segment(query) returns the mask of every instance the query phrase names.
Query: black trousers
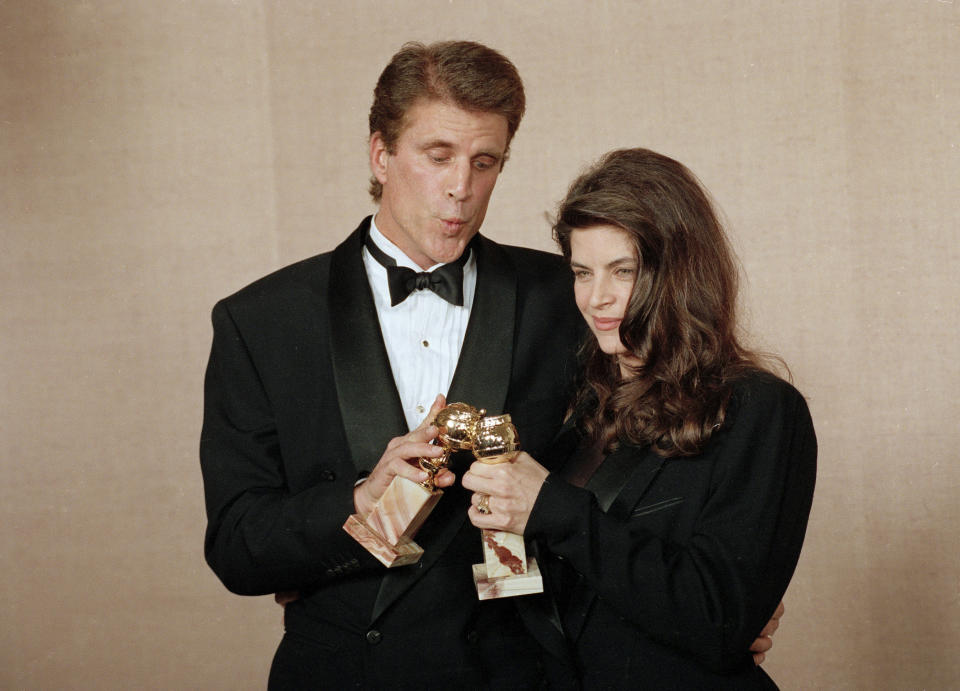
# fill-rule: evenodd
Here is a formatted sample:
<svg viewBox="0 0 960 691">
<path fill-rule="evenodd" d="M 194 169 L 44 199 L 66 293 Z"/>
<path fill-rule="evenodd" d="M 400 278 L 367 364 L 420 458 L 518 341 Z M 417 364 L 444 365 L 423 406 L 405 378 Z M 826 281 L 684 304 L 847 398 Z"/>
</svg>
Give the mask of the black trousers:
<svg viewBox="0 0 960 691">
<path fill-rule="evenodd" d="M 473 628 L 460 640 L 407 640 L 388 649 L 388 638 L 403 634 L 386 632 L 382 642 L 372 645 L 367 632 L 327 631 L 320 635 L 315 632 L 287 631 L 276 652 L 271 669 L 268 687 L 270 691 L 299 691 L 313 689 L 444 689 L 470 689 L 525 690 L 546 688 L 543 652 L 524 627 L 511 601 L 483 602 Z M 408 664 L 412 656 L 420 661 L 414 665 Z M 409 652 L 402 659 L 404 647 Z M 414 655 L 411 646 L 420 654 Z"/>
</svg>

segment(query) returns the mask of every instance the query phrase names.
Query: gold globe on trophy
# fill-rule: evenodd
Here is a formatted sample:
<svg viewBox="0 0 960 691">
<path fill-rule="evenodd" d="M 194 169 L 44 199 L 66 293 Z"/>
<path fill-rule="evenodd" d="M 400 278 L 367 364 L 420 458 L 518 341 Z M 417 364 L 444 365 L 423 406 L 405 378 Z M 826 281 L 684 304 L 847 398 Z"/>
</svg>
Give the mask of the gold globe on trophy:
<svg viewBox="0 0 960 691">
<path fill-rule="evenodd" d="M 430 474 L 428 478 L 421 486 L 431 491 L 436 490 L 433 480 L 437 472 L 448 465 L 451 453 L 462 450 L 470 450 L 473 446 L 477 425 L 482 421 L 485 410 L 476 408 L 464 403 L 452 403 L 439 411 L 433 423 L 439 430 L 437 439 L 444 452 L 442 456 L 435 458 L 421 458 L 417 461 L 421 468 Z"/>
<path fill-rule="evenodd" d="M 434 476 L 448 465 L 452 453 L 472 448 L 477 426 L 486 411 L 461 403 L 453 403 L 439 411 L 433 423 L 440 429 L 435 443 L 442 447 L 443 454 L 436 458 L 419 458 L 418 465 L 429 474 L 426 481 L 417 483 L 402 477 L 394 477 L 384 493 L 366 516 L 352 514 L 342 528 L 388 568 L 401 566 L 418 562 L 424 551 L 412 539 L 443 494 L 435 485 Z"/>
<path fill-rule="evenodd" d="M 542 578 L 535 559 L 527 558 L 523 536 L 504 531 L 484 529 L 481 532 L 484 557 L 484 563 L 473 565 L 473 574 L 479 599 L 484 600 L 543 592 Z M 473 446 L 473 455 L 482 463 L 495 464 L 512 462 L 520 450 L 518 434 L 509 414 L 481 418 L 477 424 Z M 486 498 L 481 498 L 480 507 L 486 507 Z"/>
</svg>

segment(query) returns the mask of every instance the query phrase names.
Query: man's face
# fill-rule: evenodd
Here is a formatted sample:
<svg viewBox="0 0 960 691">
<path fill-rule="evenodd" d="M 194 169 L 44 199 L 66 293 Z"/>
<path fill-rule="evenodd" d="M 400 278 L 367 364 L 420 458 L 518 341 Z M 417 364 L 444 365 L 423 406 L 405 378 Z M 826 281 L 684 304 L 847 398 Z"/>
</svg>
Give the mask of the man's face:
<svg viewBox="0 0 960 691">
<path fill-rule="evenodd" d="M 508 141 L 507 120 L 499 114 L 468 111 L 443 101 L 421 100 L 411 107 L 406 116 L 407 125 L 398 138 L 394 153 L 389 153 L 379 132 L 372 134 L 370 142 L 370 160 L 372 172 L 383 187 L 380 209 L 376 217 L 377 228 L 424 269 L 436 264 L 454 261 L 460 256 L 483 222 L 488 203 L 504 160 Z"/>
</svg>

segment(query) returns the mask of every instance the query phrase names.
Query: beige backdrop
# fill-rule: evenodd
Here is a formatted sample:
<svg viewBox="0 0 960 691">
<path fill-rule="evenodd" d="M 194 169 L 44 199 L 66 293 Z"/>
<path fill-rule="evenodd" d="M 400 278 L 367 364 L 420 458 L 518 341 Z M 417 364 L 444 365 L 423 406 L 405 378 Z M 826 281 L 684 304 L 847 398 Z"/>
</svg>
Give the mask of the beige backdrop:
<svg viewBox="0 0 960 691">
<path fill-rule="evenodd" d="M 643 145 L 679 158 L 700 175 L 724 211 L 745 270 L 744 313 L 758 344 L 783 354 L 812 407 L 820 441 L 819 482 L 804 553 L 786 599 L 788 612 L 767 668 L 783 688 L 943 689 L 960 687 L 960 490 L 957 320 L 960 210 L 960 10 L 954 0 L 855 2 L 541 2 L 433 0 L 414 2 L 0 0 L 0 374 L 0 560 L 0 687 L 17 689 L 262 688 L 280 629 L 280 611 L 270 599 L 229 595 L 202 561 L 204 516 L 197 456 L 203 372 L 211 334 L 208 317 L 212 302 L 272 269 L 334 246 L 368 212 L 365 120 L 375 78 L 402 41 L 458 37 L 484 41 L 513 58 L 526 82 L 530 106 L 483 228 L 494 239 L 551 249 L 545 217 L 580 167 L 610 147 Z"/>
</svg>

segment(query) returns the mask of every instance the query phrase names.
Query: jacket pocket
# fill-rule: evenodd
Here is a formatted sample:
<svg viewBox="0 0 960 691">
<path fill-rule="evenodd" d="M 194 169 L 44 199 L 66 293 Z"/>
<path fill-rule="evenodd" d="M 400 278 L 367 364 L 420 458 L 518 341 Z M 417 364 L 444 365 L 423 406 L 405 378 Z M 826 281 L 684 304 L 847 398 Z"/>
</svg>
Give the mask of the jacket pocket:
<svg viewBox="0 0 960 691">
<path fill-rule="evenodd" d="M 684 497 L 676 497 L 667 499 L 635 508 L 631 513 L 631 517 L 639 517 L 644 516 L 664 510 L 684 502 Z"/>
</svg>

